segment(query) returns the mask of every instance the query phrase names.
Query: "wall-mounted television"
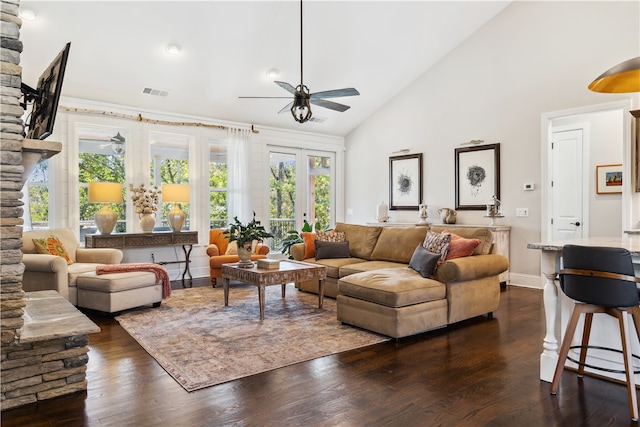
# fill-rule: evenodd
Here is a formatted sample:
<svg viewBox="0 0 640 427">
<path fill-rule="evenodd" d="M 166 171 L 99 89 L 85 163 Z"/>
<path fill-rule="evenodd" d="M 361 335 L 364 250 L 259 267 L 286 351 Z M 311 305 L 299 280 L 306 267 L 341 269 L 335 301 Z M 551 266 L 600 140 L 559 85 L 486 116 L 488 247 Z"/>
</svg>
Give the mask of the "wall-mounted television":
<svg viewBox="0 0 640 427">
<path fill-rule="evenodd" d="M 29 102 L 33 102 L 33 107 L 27 124 L 28 132 L 26 137 L 30 139 L 46 139 L 53 131 L 54 123 L 61 93 L 63 80 L 70 48 L 70 41 L 65 46 L 41 75 L 38 81 L 36 90 L 22 82 L 22 91 L 24 99 L 23 108 L 25 108 Z"/>
</svg>

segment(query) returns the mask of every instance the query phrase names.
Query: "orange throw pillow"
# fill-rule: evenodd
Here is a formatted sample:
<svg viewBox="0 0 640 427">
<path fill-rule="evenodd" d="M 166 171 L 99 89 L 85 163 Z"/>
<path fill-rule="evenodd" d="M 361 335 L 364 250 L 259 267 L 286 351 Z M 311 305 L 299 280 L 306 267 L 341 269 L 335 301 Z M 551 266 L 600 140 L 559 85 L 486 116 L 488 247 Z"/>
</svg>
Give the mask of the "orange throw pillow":
<svg viewBox="0 0 640 427">
<path fill-rule="evenodd" d="M 453 233 L 449 233 L 451 237 L 447 254 L 445 260 L 464 257 L 472 255 L 475 250 L 480 244 L 482 240 L 476 239 L 467 239 Z"/>
<path fill-rule="evenodd" d="M 52 235 L 46 238 L 40 239 L 32 239 L 35 246 L 37 253 L 42 254 L 49 254 L 58 256 L 63 257 L 66 261 L 68 265 L 74 264 L 70 257 L 67 251 L 58 237 Z"/>
<path fill-rule="evenodd" d="M 303 259 L 314 258 L 316 253 L 315 248 L 315 241 L 317 237 L 316 233 L 310 232 L 301 232 L 301 236 L 304 242 L 305 249 Z"/>
</svg>

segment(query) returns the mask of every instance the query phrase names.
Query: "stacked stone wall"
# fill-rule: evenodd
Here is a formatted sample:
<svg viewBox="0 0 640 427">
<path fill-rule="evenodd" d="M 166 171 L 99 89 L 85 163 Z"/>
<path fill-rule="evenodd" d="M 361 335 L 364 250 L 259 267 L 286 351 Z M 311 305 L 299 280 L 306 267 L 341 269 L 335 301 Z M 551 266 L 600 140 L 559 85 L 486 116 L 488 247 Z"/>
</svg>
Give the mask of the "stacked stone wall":
<svg viewBox="0 0 640 427">
<path fill-rule="evenodd" d="M 0 341 L 3 346 L 14 342 L 23 323 L 23 309 L 26 304 L 24 293 L 22 289 L 22 276 L 25 268 L 21 261 L 21 247 L 23 203 L 21 200 L 23 187 L 22 144 L 24 128 L 22 117 L 24 111 L 20 105 L 21 93 L 21 80 L 22 70 L 19 64 L 22 47 L 19 37 L 21 21 L 18 16 L 19 8 L 19 0 L 1 0 L 0 5 L 1 35 L 0 40 L 0 82 L 1 86 L 0 105 L 0 276 Z"/>
<path fill-rule="evenodd" d="M 24 185 L 22 159 L 22 142 L 24 138 L 23 109 L 20 104 L 21 98 L 22 69 L 20 65 L 22 46 L 19 36 L 22 22 L 19 16 L 20 0 L 0 0 L 0 188 L 0 368 L 1 410 L 87 389 L 85 372 L 88 359 L 88 335 L 82 335 L 25 343 L 20 343 L 20 331 L 24 324 L 24 312 L 27 302 L 22 286 L 24 267 L 22 263 L 22 236 L 23 214 L 22 189 Z"/>
<path fill-rule="evenodd" d="M 1 387 L 2 399 L 2 410 L 6 409 L 87 389 L 86 372 L 86 365 L 88 361 L 88 335 L 75 336 L 23 344 L 16 344 L 2 347 L 2 382 Z"/>
</svg>

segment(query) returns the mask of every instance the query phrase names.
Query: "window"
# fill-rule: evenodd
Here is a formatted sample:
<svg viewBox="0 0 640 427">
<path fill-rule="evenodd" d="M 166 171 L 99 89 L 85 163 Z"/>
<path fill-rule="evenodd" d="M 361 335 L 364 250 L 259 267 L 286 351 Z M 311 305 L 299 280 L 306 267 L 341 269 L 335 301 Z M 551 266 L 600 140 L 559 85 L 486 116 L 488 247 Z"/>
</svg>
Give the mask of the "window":
<svg viewBox="0 0 640 427">
<path fill-rule="evenodd" d="M 149 132 L 151 158 L 150 169 L 150 186 L 157 186 L 160 190 L 163 184 L 189 184 L 189 136 L 185 135 L 157 132 Z M 161 202 L 156 218 L 156 222 L 155 231 L 162 231 L 171 229 L 167 219 L 167 215 L 173 205 L 170 203 Z M 186 219 L 183 229 L 189 229 L 190 225 L 190 212 L 188 203 L 183 203 L 180 208 L 186 213 Z"/>
<path fill-rule="evenodd" d="M 28 196 L 25 201 L 26 207 L 25 223 L 29 229 L 48 229 L 49 228 L 49 162 L 46 160 L 38 163 L 28 179 L 25 191 Z"/>
<path fill-rule="evenodd" d="M 223 228 L 227 226 L 229 222 L 228 213 L 228 195 L 227 191 L 228 181 L 227 154 L 227 147 L 225 141 L 211 141 L 209 144 L 209 192 L 210 228 Z"/>
<path fill-rule="evenodd" d="M 123 129 L 107 127 L 80 127 L 78 131 L 79 137 L 79 167 L 78 171 L 79 197 L 80 240 L 84 241 L 84 235 L 97 232 L 93 215 L 102 207 L 99 203 L 88 203 L 88 182 L 108 182 L 121 183 L 123 187 L 123 195 L 122 202 L 118 204 L 109 204 L 109 208 L 119 216 L 114 232 L 126 232 L 126 221 L 125 186 L 124 181 L 127 134 Z"/>
</svg>

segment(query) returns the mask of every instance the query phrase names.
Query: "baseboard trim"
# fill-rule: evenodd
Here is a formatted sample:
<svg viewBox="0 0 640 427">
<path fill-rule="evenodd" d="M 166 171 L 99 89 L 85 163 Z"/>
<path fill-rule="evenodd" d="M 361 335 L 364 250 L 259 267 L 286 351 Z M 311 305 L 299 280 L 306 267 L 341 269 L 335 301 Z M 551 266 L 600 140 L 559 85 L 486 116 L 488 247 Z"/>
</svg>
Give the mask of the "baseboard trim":
<svg viewBox="0 0 640 427">
<path fill-rule="evenodd" d="M 525 287 L 528 288 L 543 289 L 544 283 L 540 275 L 536 275 L 518 274 L 510 273 L 510 280 L 509 284 L 513 286 Z"/>
</svg>

